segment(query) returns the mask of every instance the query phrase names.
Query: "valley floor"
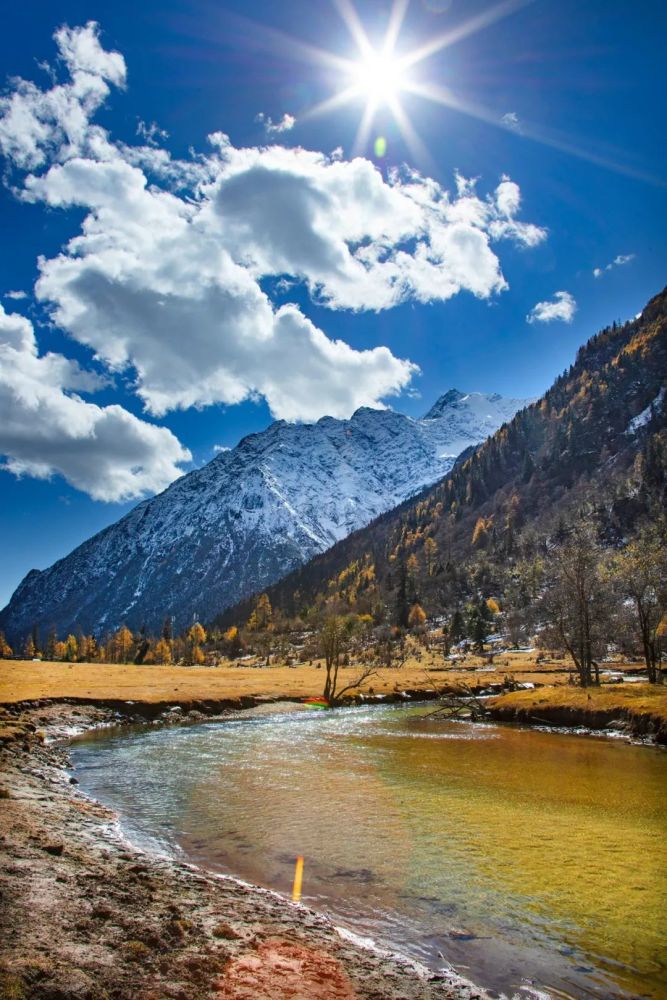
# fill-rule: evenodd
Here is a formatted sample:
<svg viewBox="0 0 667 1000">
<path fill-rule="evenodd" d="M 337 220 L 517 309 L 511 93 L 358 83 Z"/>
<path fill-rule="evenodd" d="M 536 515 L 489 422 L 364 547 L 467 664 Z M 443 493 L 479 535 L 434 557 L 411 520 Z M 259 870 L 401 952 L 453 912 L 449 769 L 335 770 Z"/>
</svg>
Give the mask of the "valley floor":
<svg viewBox="0 0 667 1000">
<path fill-rule="evenodd" d="M 324 672 L 315 665 L 261 668 L 227 665 L 214 668 L 148 667 L 4 661 L 0 685 L 0 871 L 0 1000 L 75 1000 L 146 1000 L 221 997 L 230 1000 L 399 1000 L 482 997 L 486 994 L 453 976 L 420 977 L 412 967 L 365 950 L 342 939 L 327 920 L 274 894 L 133 850 L 120 836 L 112 813 L 83 796 L 69 780 L 66 738 L 94 726 L 155 719 L 176 721 L 254 705 L 321 694 Z M 567 684 L 566 664 L 558 661 L 537 662 L 531 654 L 511 654 L 488 661 L 444 662 L 425 653 L 398 669 L 382 670 L 366 691 L 385 698 L 434 697 L 437 691 L 485 691 L 509 677 L 516 683 L 540 685 L 487 700 L 494 718 L 538 725 L 624 726 L 632 733 L 667 742 L 667 691 L 631 680 L 637 665 L 614 665 L 606 679 L 614 682 L 623 674 L 627 681 L 584 692 Z"/>
<path fill-rule="evenodd" d="M 486 703 L 493 720 L 565 727 L 625 728 L 634 736 L 653 736 L 659 743 L 667 743 L 667 686 L 643 684 L 641 664 L 617 662 L 603 665 L 602 686 L 585 690 L 568 683 L 572 667 L 562 659 L 539 657 L 532 651 L 500 653 L 491 660 L 474 656 L 445 660 L 439 652 L 416 648 L 401 667 L 381 668 L 362 686 L 363 697 L 389 700 L 434 698 L 439 694 L 494 694 Z M 281 699 L 294 701 L 323 694 L 324 674 L 322 663 L 262 666 L 259 661 L 228 661 L 216 667 L 138 666 L 131 664 L 74 663 L 1 660 L 0 683 L 0 704 L 9 706 L 48 699 L 111 708 L 126 712 L 129 706 L 148 720 L 175 706 L 182 715 L 237 709 Z M 358 665 L 340 669 L 341 686 L 347 685 L 359 671 Z M 0 718 L 0 743 L 3 737 L 3 724 Z"/>
<path fill-rule="evenodd" d="M 132 701 L 149 705 L 172 704 L 193 705 L 198 702 L 232 701 L 242 698 L 299 698 L 322 695 L 325 669 L 320 661 L 292 666 L 273 663 L 267 668 L 257 657 L 244 660 L 226 661 L 215 667 L 202 667 L 93 663 L 77 663 L 19 660 L 0 660 L 0 705 L 43 699 L 75 699 L 91 702 L 113 702 Z M 472 655 L 445 660 L 440 652 L 414 646 L 402 666 L 380 667 L 362 688 L 366 693 L 386 696 L 405 690 L 432 693 L 443 688 L 455 690 L 464 685 L 476 691 L 500 684 L 508 676 L 518 682 L 538 685 L 567 683 L 571 667 L 562 659 L 537 659 L 535 653 L 513 652 L 496 655 L 492 661 Z M 341 685 L 347 685 L 359 671 L 358 664 L 340 670 Z M 637 665 L 614 664 L 611 673 L 621 674 L 626 670 L 638 670 Z"/>
<path fill-rule="evenodd" d="M 342 937 L 324 917 L 269 892 L 133 849 L 120 837 L 112 812 L 83 796 L 69 780 L 67 746 L 47 739 L 118 720 L 109 709 L 46 703 L 6 716 L 0 760 L 0 999 L 5 1000 L 161 1000 L 168 997 L 177 1000 L 287 1000 L 483 1000 L 486 994 L 452 974 L 421 974 L 405 962 L 361 948 Z"/>
</svg>

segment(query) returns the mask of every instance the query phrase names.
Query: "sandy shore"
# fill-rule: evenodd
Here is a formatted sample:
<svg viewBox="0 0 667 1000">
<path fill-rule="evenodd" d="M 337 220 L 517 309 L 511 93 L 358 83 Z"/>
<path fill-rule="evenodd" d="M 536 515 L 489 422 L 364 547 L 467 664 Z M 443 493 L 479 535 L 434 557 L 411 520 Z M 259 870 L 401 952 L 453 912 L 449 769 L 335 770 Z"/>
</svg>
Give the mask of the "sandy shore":
<svg viewBox="0 0 667 1000">
<path fill-rule="evenodd" d="M 448 971 L 436 976 L 392 957 L 367 950 L 343 938 L 326 918 L 269 892 L 138 851 L 122 840 L 114 814 L 86 797 L 69 781 L 67 735 L 118 720 L 109 707 L 42 702 L 3 714 L 0 757 L 0 1000 L 139 1000 L 224 998 L 228 1000 L 431 1000 L 484 998 L 489 995 Z"/>
</svg>

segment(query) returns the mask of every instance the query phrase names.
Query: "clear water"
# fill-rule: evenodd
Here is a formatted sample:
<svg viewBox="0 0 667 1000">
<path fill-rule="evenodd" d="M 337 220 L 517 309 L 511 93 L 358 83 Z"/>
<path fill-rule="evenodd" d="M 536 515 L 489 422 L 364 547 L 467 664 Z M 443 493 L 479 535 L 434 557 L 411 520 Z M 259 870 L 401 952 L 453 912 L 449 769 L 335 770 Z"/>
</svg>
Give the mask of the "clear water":
<svg viewBox="0 0 667 1000">
<path fill-rule="evenodd" d="M 145 845 L 183 853 L 195 862 L 289 894 L 296 855 L 305 856 L 303 901 L 332 915 L 338 923 L 435 968 L 447 962 L 483 986 L 510 994 L 529 980 L 558 996 L 667 998 L 667 865 L 663 851 L 667 829 L 667 753 L 614 741 L 502 727 L 443 722 L 425 718 L 429 708 L 411 706 L 300 713 L 186 727 L 103 734 L 75 743 L 72 754 L 83 789 L 117 810 L 129 835 Z"/>
</svg>

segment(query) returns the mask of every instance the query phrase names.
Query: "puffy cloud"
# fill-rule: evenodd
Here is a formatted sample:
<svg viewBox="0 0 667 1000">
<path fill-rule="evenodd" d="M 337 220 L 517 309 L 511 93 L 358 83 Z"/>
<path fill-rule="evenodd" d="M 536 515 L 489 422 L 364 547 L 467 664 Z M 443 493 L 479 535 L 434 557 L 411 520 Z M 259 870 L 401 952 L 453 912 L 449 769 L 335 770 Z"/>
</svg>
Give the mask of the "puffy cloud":
<svg viewBox="0 0 667 1000">
<path fill-rule="evenodd" d="M 544 239 L 546 234 L 545 230 L 532 224 L 520 222 L 515 217 L 521 206 L 521 194 L 519 186 L 504 174 L 495 192 L 495 205 L 497 209 L 497 217 L 491 219 L 489 225 L 489 231 L 494 238 L 511 238 L 517 243 L 529 247 L 537 246 Z"/>
<path fill-rule="evenodd" d="M 557 291 L 552 299 L 537 303 L 527 316 L 527 323 L 561 321 L 568 323 L 572 322 L 577 306 L 574 297 L 568 291 Z"/>
<path fill-rule="evenodd" d="M 629 263 L 635 259 L 636 254 L 617 255 L 612 262 L 603 267 L 598 267 L 594 268 L 593 273 L 594 277 L 599 278 L 605 273 L 619 266 L 623 266 Z"/>
<path fill-rule="evenodd" d="M 505 178 L 493 199 L 480 199 L 468 187 L 464 198 L 452 199 L 436 185 L 416 176 L 388 184 L 367 160 L 337 161 L 302 150 L 237 150 L 222 141 L 220 158 L 209 163 L 196 201 L 147 184 L 146 173 L 119 154 L 103 161 L 78 156 L 26 180 L 26 195 L 60 207 L 83 205 L 90 210 L 83 230 L 57 258 L 41 261 L 37 295 L 53 306 L 54 320 L 114 369 L 135 368 L 138 391 L 152 413 L 218 402 L 235 403 L 255 394 L 264 395 L 276 417 L 307 420 L 328 413 L 347 417 L 361 403 L 372 405 L 407 385 L 415 366 L 388 353 L 328 350 L 326 367 L 322 367 L 323 334 L 303 336 L 298 353 L 291 350 L 293 339 L 258 283 L 262 277 L 288 274 L 307 283 L 314 297 L 334 308 L 386 308 L 408 296 L 423 301 L 448 298 L 464 288 L 483 298 L 506 286 L 486 228 L 494 226 L 523 243 L 533 240 L 512 217 L 519 203 L 518 187 Z M 281 390 L 279 358 L 289 356 L 298 373 L 289 395 Z M 352 355 L 356 385 L 340 394 L 349 377 Z M 404 249 L 417 232 L 423 234 L 411 250 Z"/>
<path fill-rule="evenodd" d="M 475 182 L 458 177 L 455 198 L 435 182 L 412 172 L 395 172 L 387 179 L 367 160 L 343 161 L 300 149 L 236 149 L 221 139 L 221 160 L 217 177 L 205 190 L 218 211 L 219 237 L 234 258 L 258 277 L 287 274 L 304 280 L 314 298 L 333 309 L 385 309 L 411 298 L 421 301 L 446 300 L 463 289 L 484 298 L 507 287 L 491 242 L 506 238 L 531 247 L 545 238 L 545 230 L 515 220 L 520 201 L 519 187 L 505 177 L 492 197 L 482 198 L 475 192 Z"/>
<path fill-rule="evenodd" d="M 99 25 L 91 20 L 85 27 L 72 29 L 64 26 L 57 30 L 54 36 L 59 52 L 60 57 L 66 64 L 75 82 L 78 73 L 86 73 L 108 81 L 118 87 L 124 86 L 126 78 L 126 66 L 123 56 L 117 52 L 109 52 L 103 49 L 99 41 Z"/>
<path fill-rule="evenodd" d="M 521 198 L 519 186 L 515 183 L 511 181 L 509 177 L 504 175 L 496 190 L 496 202 L 498 209 L 502 216 L 509 218 L 513 217 L 519 209 Z"/>
<path fill-rule="evenodd" d="M 41 178 L 32 178 L 27 190 L 54 205 L 85 204 L 94 209 L 83 235 L 71 242 L 68 252 L 41 264 L 41 276 L 35 289 L 39 297 L 56 304 L 54 320 L 117 371 L 131 365 L 137 373 L 137 390 L 152 413 L 218 402 L 235 403 L 258 393 L 266 397 L 274 415 L 287 419 L 312 419 L 328 413 L 347 417 L 361 403 L 371 405 L 407 384 L 415 367 L 383 350 L 360 352 L 328 339 L 293 308 L 276 314 L 250 271 L 233 260 L 206 216 L 210 203 L 203 209 L 166 193 L 147 189 L 143 172 L 121 160 L 100 163 L 78 158 L 53 167 Z"/>
<path fill-rule="evenodd" d="M 292 115 L 288 113 L 283 114 L 279 122 L 274 123 L 270 117 L 261 112 L 257 115 L 256 120 L 264 125 L 265 132 L 270 136 L 284 133 L 291 130 L 294 126 L 296 122 L 296 118 Z"/>
<path fill-rule="evenodd" d="M 156 144 L 157 133 L 143 129 L 143 147 L 114 143 L 104 131 L 90 123 L 90 114 L 108 94 L 108 83 L 124 84 L 125 68 L 121 55 L 102 51 L 94 23 L 83 29 L 60 29 L 55 38 L 73 81 L 47 92 L 30 90 L 28 144 L 17 154 L 20 137 L 12 122 L 12 105 L 0 106 L 0 126 L 16 139 L 2 148 L 16 163 L 33 171 L 25 179 L 22 197 L 60 208 L 83 207 L 87 213 L 81 231 L 54 259 L 41 259 L 36 292 L 56 322 L 112 370 L 132 372 L 136 391 L 151 413 L 265 396 L 275 416 L 292 420 L 316 418 L 326 413 L 347 417 L 359 405 L 381 405 L 381 400 L 406 388 L 416 368 L 384 348 L 359 351 L 317 329 L 294 305 L 277 311 L 260 283 L 266 279 L 306 286 L 313 300 L 331 309 L 382 310 L 411 299 L 423 302 L 444 301 L 464 290 L 484 299 L 507 288 L 494 244 L 505 239 L 530 248 L 545 238 L 545 230 L 517 219 L 521 191 L 507 176 L 486 197 L 477 193 L 475 181 L 458 177 L 455 193 L 413 171 L 395 171 L 386 178 L 369 161 L 276 146 L 237 150 L 222 133 L 211 136 L 212 152 L 177 162 Z M 51 106 L 57 91 L 67 91 L 65 104 L 80 103 L 77 129 L 66 127 L 61 118 L 38 114 L 40 100 Z M 30 131 L 43 127 L 50 131 L 46 138 Z M 12 97 L 31 84 L 19 83 Z"/>
<path fill-rule="evenodd" d="M 39 355 L 32 325 L 23 315 L 5 312 L 0 304 L 0 453 L 5 457 L 2 467 L 18 476 L 27 475 L 43 479 L 59 473 L 71 484 L 95 499 L 109 501 L 124 500 L 159 491 L 183 473 L 177 464 L 191 460 L 190 454 L 169 430 L 141 420 L 118 405 L 102 407 L 83 400 L 71 390 L 91 391 L 99 387 L 99 378 L 81 369 L 76 363 L 56 354 Z"/>
<path fill-rule="evenodd" d="M 262 371 L 255 374 L 258 389 L 266 398 L 271 410 L 287 420 L 315 420 L 322 416 L 321 397 L 326 394 L 328 415 L 341 418 L 349 415 L 360 406 L 377 406 L 378 400 L 406 386 L 418 370 L 415 365 L 396 359 L 386 347 L 377 347 L 371 350 L 357 351 L 342 341 L 329 339 L 294 306 L 284 306 L 276 315 L 275 334 L 265 348 L 267 357 L 262 360 Z M 299 359 L 308 358 L 308 366 L 305 373 Z"/>
<path fill-rule="evenodd" d="M 110 93 L 109 82 L 119 87 L 124 85 L 126 73 L 124 59 L 118 52 L 106 52 L 100 45 L 97 24 L 91 21 L 83 28 L 62 27 L 54 35 L 60 58 L 69 70 L 70 82 L 43 91 L 31 82 L 20 79 L 14 80 L 12 93 L 0 98 L 0 152 L 20 169 L 35 169 L 45 164 L 50 156 L 65 156 L 82 148 L 86 139 L 91 118 Z"/>
<path fill-rule="evenodd" d="M 357 309 L 386 309 L 405 297 L 395 251 L 402 241 L 413 237 L 422 224 L 422 214 L 415 204 L 386 182 L 368 161 L 330 162 L 320 155 L 300 150 L 227 150 L 216 181 L 208 188 L 212 211 L 206 213 L 209 227 L 234 260 L 257 278 L 287 274 L 306 283 L 313 297 L 332 308 Z"/>
</svg>

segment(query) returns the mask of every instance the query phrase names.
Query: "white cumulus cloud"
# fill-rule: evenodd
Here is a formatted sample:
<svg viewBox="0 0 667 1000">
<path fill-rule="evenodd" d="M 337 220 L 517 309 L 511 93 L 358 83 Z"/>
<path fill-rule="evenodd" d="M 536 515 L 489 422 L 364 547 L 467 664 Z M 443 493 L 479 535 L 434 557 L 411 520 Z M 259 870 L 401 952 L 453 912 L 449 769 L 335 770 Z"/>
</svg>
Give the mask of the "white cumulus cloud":
<svg viewBox="0 0 667 1000">
<path fill-rule="evenodd" d="M 20 169 L 34 169 L 43 165 L 49 157 L 66 155 L 68 150 L 78 151 L 86 139 L 91 119 L 110 93 L 109 83 L 122 88 L 125 84 L 126 70 L 124 59 L 118 52 L 106 52 L 100 44 L 98 25 L 91 20 L 85 27 L 73 29 L 62 27 L 54 35 L 61 61 L 66 65 L 71 80 L 44 91 L 31 82 L 20 79 L 12 80 L 13 88 L 8 95 L 0 97 L 0 151 Z"/>
<path fill-rule="evenodd" d="M 168 429 L 143 421 L 118 405 L 101 406 L 85 401 L 72 390 L 89 391 L 98 387 L 100 380 L 59 354 L 39 355 L 32 325 L 28 319 L 16 313 L 7 313 L 0 304 L 0 455 L 5 456 L 1 467 L 19 476 L 46 478 L 58 473 L 72 485 L 95 499 L 107 501 L 125 500 L 161 490 L 183 473 L 178 464 L 191 460 L 191 455 Z"/>
<path fill-rule="evenodd" d="M 540 302 L 536 304 L 527 316 L 527 323 L 562 321 L 570 324 L 575 314 L 577 305 L 573 295 L 566 291 L 559 291 L 554 294 L 553 299 Z"/>
<path fill-rule="evenodd" d="M 314 302 L 333 310 L 384 310 L 406 301 L 438 302 L 464 291 L 485 299 L 507 288 L 496 246 L 504 239 L 531 248 L 546 238 L 545 229 L 519 219 L 520 187 L 506 175 L 487 195 L 478 193 L 475 181 L 457 177 L 454 193 L 413 171 L 396 169 L 386 179 L 370 161 L 277 146 L 237 149 L 221 132 L 210 137 L 211 151 L 178 161 L 159 145 L 160 133 L 145 125 L 141 147 L 117 143 L 91 119 L 109 93 L 109 84 L 124 86 L 126 74 L 122 55 L 102 50 L 94 22 L 78 29 L 61 29 L 54 38 L 72 79 L 45 91 L 20 80 L 0 107 L 0 148 L 15 168 L 26 171 L 20 197 L 61 209 L 82 208 L 86 214 L 80 231 L 56 256 L 40 259 L 36 293 L 58 325 L 112 371 L 127 372 L 147 410 L 157 416 L 174 409 L 264 397 L 277 418 L 308 421 L 324 414 L 347 417 L 360 405 L 376 406 L 407 387 L 417 367 L 383 347 L 359 351 L 319 330 L 295 304 L 276 309 L 265 288 L 303 286 Z"/>
<path fill-rule="evenodd" d="M 79 72 L 99 77 L 119 87 L 124 86 L 126 79 L 126 66 L 123 56 L 117 52 L 110 52 L 103 49 L 99 41 L 99 25 L 91 20 L 85 27 L 72 29 L 65 25 L 57 30 L 54 37 L 59 50 L 60 57 L 66 64 L 75 83 Z"/>
</svg>

